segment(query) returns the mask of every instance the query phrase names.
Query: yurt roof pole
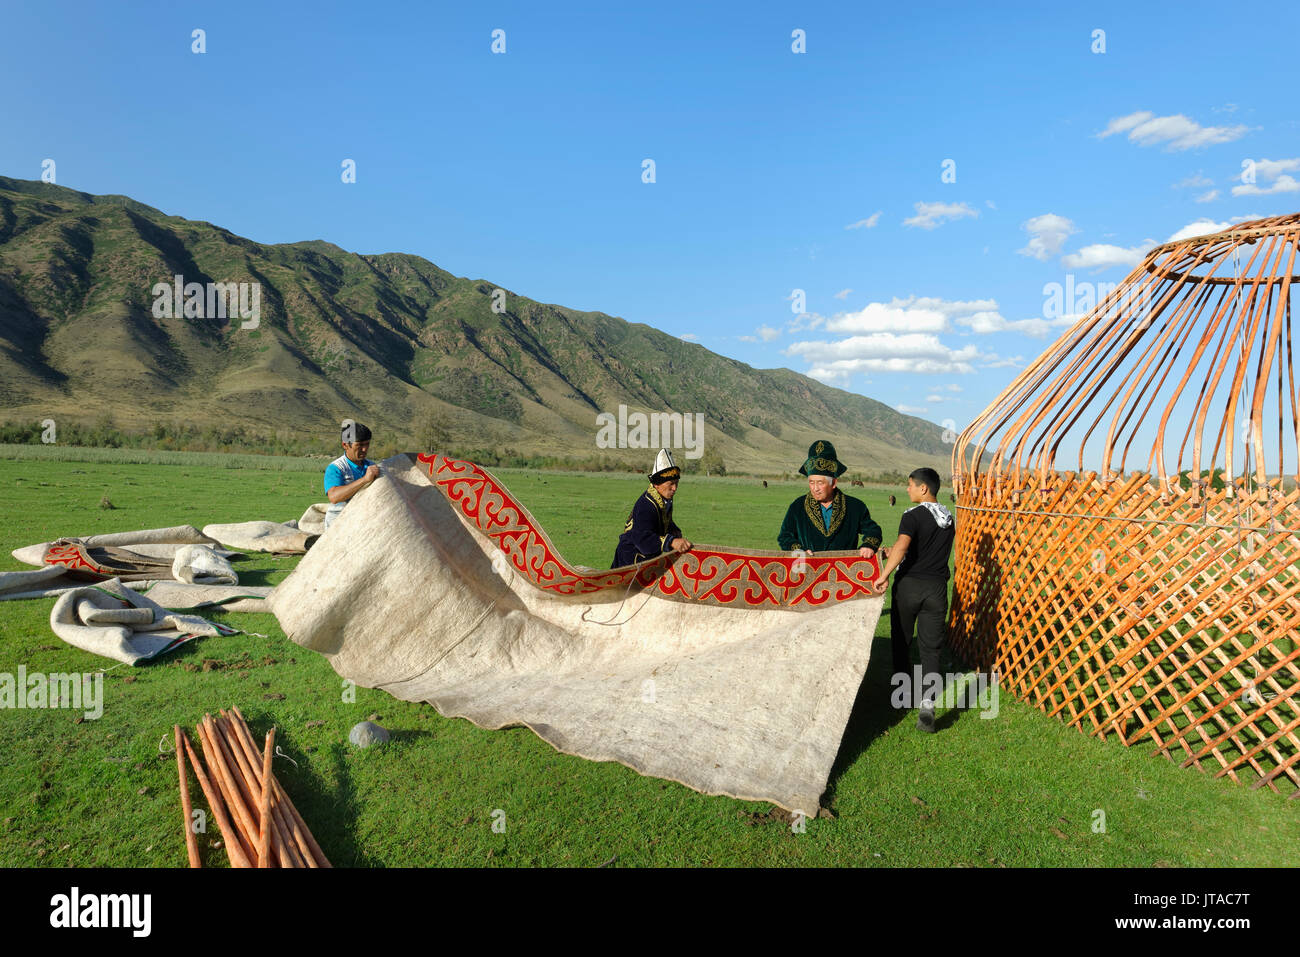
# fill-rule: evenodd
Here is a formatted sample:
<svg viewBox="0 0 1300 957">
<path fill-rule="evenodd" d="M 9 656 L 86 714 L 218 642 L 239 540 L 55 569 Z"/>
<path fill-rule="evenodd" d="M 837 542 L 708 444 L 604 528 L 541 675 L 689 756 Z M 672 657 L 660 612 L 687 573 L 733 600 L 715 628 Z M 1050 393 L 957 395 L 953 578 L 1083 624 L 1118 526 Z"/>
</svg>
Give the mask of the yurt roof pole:
<svg viewBox="0 0 1300 957">
<path fill-rule="evenodd" d="M 1218 302 L 1212 307 L 1210 324 L 1198 342 L 1187 369 L 1175 390 L 1175 403 L 1181 394 L 1192 374 L 1200 365 L 1201 359 L 1215 332 L 1222 325 L 1219 339 L 1218 350 L 1222 350 L 1229 326 L 1224 320 L 1229 314 L 1232 304 L 1228 297 L 1228 286 L 1220 286 Z M 1201 433 L 1196 430 L 1196 417 L 1189 414 L 1187 427 L 1179 447 L 1177 463 L 1180 471 L 1189 439 L 1193 439 L 1192 470 L 1199 476 L 1200 447 Z M 1208 379 L 1203 379 L 1196 398 L 1195 408 L 1199 408 L 1207 393 Z M 1162 431 L 1173 410 L 1172 402 L 1166 408 L 1161 421 Z"/>
<path fill-rule="evenodd" d="M 1239 345 L 1239 354 L 1215 451 L 1215 460 L 1220 442 L 1225 445 L 1225 473 L 1229 481 L 1227 487 L 1233 489 L 1235 473 L 1233 453 L 1236 433 L 1236 415 L 1241 393 L 1250 357 L 1250 343 L 1254 341 L 1267 307 L 1267 300 L 1259 295 L 1259 275 L 1251 284 L 1244 308 L 1240 309 L 1238 321 L 1233 330 L 1232 343 Z M 1217 387 L 1233 349 L 1224 349 L 1211 386 L 1211 396 Z M 1264 263 L 1273 258 L 1273 247 L 1277 245 L 1277 260 L 1281 259 L 1282 248 L 1272 239 Z M 1201 424 L 1208 413 L 1210 404 L 1207 400 L 1200 416 Z M 1246 270 L 1251 269 L 1256 256 L 1262 250 L 1256 249 Z M 1276 264 L 1272 271 L 1276 272 Z"/>
<path fill-rule="evenodd" d="M 1110 407 L 1115 404 L 1115 412 L 1102 453 L 1103 476 L 1111 472 L 1115 434 L 1120 427 L 1120 419 L 1134 391 L 1141 385 L 1138 401 L 1153 384 L 1153 379 L 1145 375 L 1159 355 L 1161 345 L 1168 342 L 1160 359 L 1162 364 L 1173 346 L 1172 340 L 1179 330 L 1179 321 L 1194 305 L 1194 299 L 1188 298 L 1178 306 L 1173 316 L 1165 322 L 1163 332 L 1138 356 L 1147 355 L 1145 363 L 1134 366 L 1120 382 L 1116 390 L 1100 409 L 1096 418 L 1083 435 L 1079 448 L 1079 470 L 1083 472 L 1083 456 L 1087 443 Z M 1121 359 L 1126 357 L 1140 341 L 1144 331 L 1152 326 L 1168 305 L 1177 288 L 1172 286 L 1158 304 L 1150 304 L 1150 311 L 1140 324 L 1130 330 Z M 1148 289 L 1137 287 L 1139 291 L 1133 302 L 1146 303 L 1149 298 Z M 1135 403 L 1124 419 L 1124 427 L 1138 409 Z M 1133 428 L 1141 424 L 1146 415 L 1145 409 Z M 1133 381 L 1126 392 L 1121 392 L 1129 380 Z M 1185 333 L 1190 328 L 1189 324 L 1183 327 Z M 1105 378 L 1097 386 L 1104 384 Z"/>
<path fill-rule="evenodd" d="M 1052 374 L 1063 358 L 1082 341 L 1084 337 L 1100 324 L 1111 305 L 1121 300 L 1126 283 L 1109 292 L 1103 303 L 1082 319 L 1065 334 L 1069 339 L 1040 357 L 1013 384 L 1003 391 L 989 408 L 996 410 L 1020 385 L 1021 396 L 997 420 L 985 428 L 974 450 L 971 473 L 977 473 L 988 440 L 998 433 L 1003 432 L 990 467 L 990 473 L 1001 473 L 1003 463 L 1008 457 L 1009 445 L 1019 437 L 1013 456 L 1013 481 L 1019 485 L 1021 464 L 1025 462 L 1024 445 L 1032 435 L 1024 430 L 1026 422 L 1033 416 L 1033 429 L 1050 411 L 1055 397 L 1082 373 L 1088 358 L 1087 353 L 1078 357 L 1063 370 L 1049 387 L 1043 389 L 1043 384 Z M 1010 428 L 1006 428 L 1007 422 L 1037 393 L 1039 397 L 1028 406 Z M 982 424 L 988 416 L 980 416 L 967 432 Z M 1025 381 L 1033 373 L 1039 373 L 1035 381 Z M 964 458 L 964 442 L 960 452 Z"/>
<path fill-rule="evenodd" d="M 1263 485 L 1267 485 L 1267 479 L 1263 442 L 1262 415 L 1269 370 L 1278 347 L 1284 322 L 1289 320 L 1289 308 L 1290 286 L 1296 259 L 1297 244 L 1300 234 L 1292 233 L 1284 237 L 1290 246 L 1290 255 L 1281 286 L 1281 292 L 1267 345 L 1263 352 L 1254 398 L 1251 408 L 1252 435 L 1257 451 L 1257 479 Z M 1279 473 L 1282 466 L 1282 458 L 1279 454 Z M 1281 424 L 1279 420 L 1279 434 Z"/>
<path fill-rule="evenodd" d="M 1197 412 L 1193 417 L 1193 455 L 1191 471 L 1196 481 L 1200 481 L 1201 469 L 1201 449 L 1205 422 L 1211 402 L 1229 358 L 1231 343 L 1237 341 L 1237 336 L 1245 321 L 1245 312 L 1237 307 L 1235 327 L 1230 321 L 1224 328 L 1224 336 L 1218 350 L 1219 357 L 1214 373 L 1203 383 L 1196 405 Z M 1233 302 L 1226 302 L 1202 336 L 1201 342 L 1178 386 L 1168 401 L 1158 429 L 1155 445 L 1153 449 L 1159 480 L 1163 485 L 1168 483 L 1164 444 L 1165 429 L 1188 381 L 1199 366 L 1201 357 L 1219 323 L 1227 314 Z M 1243 273 L 1238 268 L 1235 279 L 1236 302 L 1240 303 L 1240 289 Z M 1257 248 L 1252 254 L 1247 270 L 1251 268 L 1261 249 Z M 1231 474 L 1231 461 L 1229 452 L 1228 471 Z"/>
<path fill-rule="evenodd" d="M 1256 335 L 1261 335 L 1261 350 L 1250 403 L 1255 474 L 1267 477 L 1268 463 L 1263 450 L 1262 407 L 1274 359 L 1289 366 L 1293 432 L 1300 444 L 1300 414 L 1291 364 L 1290 291 L 1296 268 L 1298 216 L 1266 218 L 1216 235 L 1182 239 L 1153 248 L 1139 267 L 1015 379 L 959 437 L 953 449 L 953 471 L 958 480 L 979 475 L 990 490 L 1009 478 L 1018 488 L 1030 468 L 1042 482 L 1053 469 L 1067 436 L 1086 425 L 1076 461 L 1082 472 L 1087 445 L 1107 427 L 1101 451 L 1103 476 L 1108 482 L 1125 469 L 1142 424 L 1160 406 L 1157 435 L 1146 466 L 1167 486 L 1172 471 L 1183 471 L 1189 438 L 1194 480 L 1217 465 L 1219 444 L 1233 458 L 1232 442 L 1218 442 L 1208 463 L 1204 461 L 1205 426 L 1221 387 L 1232 386 L 1234 394 L 1252 386 L 1247 380 Z M 1164 447 L 1168 426 L 1195 376 L 1200 382 L 1175 464 Z M 1224 276 L 1243 244 L 1253 245 L 1247 267 Z M 1236 406 L 1227 408 L 1220 435 L 1235 438 Z M 1235 360 L 1232 378 L 1224 379 L 1233 345 L 1247 352 Z M 1287 325 L 1287 356 L 1281 353 L 1281 329 Z M 1189 351 L 1194 326 L 1200 325 L 1199 339 Z M 1103 397 L 1101 391 L 1115 381 L 1114 394 Z M 1086 407 L 1094 400 L 1101 405 L 1095 415 Z M 1285 412 L 1279 385 L 1280 421 Z M 1185 358 L 1189 364 L 1180 374 L 1177 368 Z M 1175 376 L 1178 380 L 1171 396 L 1168 389 Z M 1280 450 L 1286 451 L 1279 424 Z"/>
<path fill-rule="evenodd" d="M 1093 349 L 1093 353 L 1102 352 L 1092 363 L 1085 362 L 1089 357 L 1086 353 L 1076 359 L 1072 367 L 1081 371 L 1074 378 L 1058 387 L 1054 394 L 1060 396 L 1063 389 L 1074 383 L 1074 388 L 1069 397 L 1070 403 L 1063 411 L 1057 413 L 1037 437 L 1030 448 L 1028 457 L 1039 459 L 1040 482 L 1044 479 L 1047 471 L 1051 470 L 1059 440 L 1049 445 L 1054 434 L 1064 434 L 1076 421 L 1082 409 L 1100 386 L 1107 381 L 1129 350 L 1129 343 L 1122 341 L 1122 329 L 1118 315 L 1108 321 L 1101 341 Z M 1111 361 L 1109 366 L 1094 373 L 1100 380 L 1088 381 L 1084 376 L 1084 371 L 1123 344 L 1123 348 Z M 1043 421 L 1051 407 L 1045 407 L 1043 413 L 1025 431 L 1017 450 L 1018 458 L 1023 452 L 1024 445 Z M 1118 288 L 1123 289 L 1128 287 L 1127 281 Z"/>
<path fill-rule="evenodd" d="M 1287 346 L 1287 369 L 1292 415 L 1293 430 L 1296 442 L 1298 454 L 1295 479 L 1300 483 L 1300 405 L 1297 401 L 1293 355 L 1290 298 L 1289 294 L 1285 297 L 1287 313 L 1286 324 L 1287 334 L 1286 338 Z M 1281 469 L 1282 458 L 1281 454 L 1282 436 L 1279 427 L 1279 473 Z M 1278 394 L 1279 398 L 1279 419 L 1282 415 L 1282 390 L 1279 386 Z M 1281 377 L 1281 368 L 1279 368 L 1279 380 Z"/>
<path fill-rule="evenodd" d="M 1027 424 L 1028 412 L 1006 433 L 1003 448 L 1019 434 L 1020 438 L 1015 450 L 1016 464 L 1037 459 L 1040 486 L 1052 467 L 1056 451 L 1063 436 L 1078 418 L 1083 408 L 1119 366 L 1137 340 L 1135 335 L 1124 336 L 1122 308 L 1125 298 L 1145 300 L 1163 278 L 1163 272 L 1137 280 L 1132 275 L 1110 294 L 1104 304 L 1090 315 L 1089 331 L 1106 321 L 1099 340 L 1083 350 L 1067 367 L 1042 397 L 1039 415 Z M 1064 400 L 1064 392 L 1072 386 L 1068 407 L 1056 415 L 1051 424 L 1035 438 L 1035 432 L 1056 404 Z M 1113 355 L 1108 366 L 1094 372 L 1091 381 L 1085 377 L 1086 372 Z M 1112 304 L 1119 304 L 1122 310 L 1108 319 L 1107 314 Z M 1174 290 L 1170 290 L 1156 309 L 1163 309 Z M 1049 450 L 1048 444 L 1054 435 L 1059 436 Z M 1058 349 L 1056 364 L 1064 357 Z M 1034 439 L 1026 455 L 1025 445 Z"/>
<path fill-rule="evenodd" d="M 1108 435 L 1103 457 L 1109 475 L 1112 466 L 1114 441 L 1120 429 L 1129 429 L 1129 423 L 1143 397 L 1150 390 L 1150 395 L 1140 415 L 1129 431 L 1120 458 L 1118 472 L 1123 473 L 1129 452 L 1138 433 L 1138 429 L 1150 413 L 1179 356 L 1190 338 L 1194 327 L 1192 322 L 1179 322 L 1180 314 L 1176 313 L 1166 325 L 1162 339 L 1151 347 L 1153 358 L 1160 341 L 1168 342 L 1157 367 L 1160 371 L 1159 378 L 1145 377 L 1146 367 L 1134 370 L 1131 374 L 1135 379 L 1133 388 L 1141 382 L 1143 388 L 1138 394 L 1130 411 L 1122 424 L 1119 420 L 1120 410 L 1117 410 Z M 1194 300 L 1189 298 L 1183 307 L 1194 315 L 1199 315 L 1212 292 L 1213 287 L 1205 284 Z"/>
</svg>

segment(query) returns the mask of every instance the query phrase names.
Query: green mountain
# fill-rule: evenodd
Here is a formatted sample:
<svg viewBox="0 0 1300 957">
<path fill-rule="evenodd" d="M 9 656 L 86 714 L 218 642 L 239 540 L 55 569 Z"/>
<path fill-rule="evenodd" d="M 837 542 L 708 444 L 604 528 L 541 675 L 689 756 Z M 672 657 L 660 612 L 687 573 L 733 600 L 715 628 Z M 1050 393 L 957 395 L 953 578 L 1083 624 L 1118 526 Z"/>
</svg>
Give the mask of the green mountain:
<svg viewBox="0 0 1300 957">
<path fill-rule="evenodd" d="M 416 256 L 397 253 L 360 256 L 321 240 L 264 246 L 214 225 L 168 215 L 123 196 L 96 196 L 49 184 L 0 177 L 0 404 L 9 420 L 91 421 L 108 413 L 123 427 L 144 431 L 161 423 L 241 424 L 251 436 L 282 434 L 287 430 L 321 436 L 322 451 L 335 446 L 338 420 L 352 416 L 413 445 L 442 426 L 452 449 L 504 448 L 581 460 L 604 455 L 641 466 L 654 452 L 597 448 L 597 415 L 629 411 L 703 413 L 705 450 L 720 453 L 730 470 L 770 473 L 795 470 L 814 438 L 831 438 L 850 467 L 870 473 L 931 464 L 947 475 L 950 451 L 938 426 L 784 369 L 758 370 L 642 324 L 530 300 L 490 281 L 459 278 Z M 204 293 L 188 311 L 168 293 L 177 274 L 187 283 L 257 283 L 260 295 L 258 321 L 214 315 Z"/>
</svg>

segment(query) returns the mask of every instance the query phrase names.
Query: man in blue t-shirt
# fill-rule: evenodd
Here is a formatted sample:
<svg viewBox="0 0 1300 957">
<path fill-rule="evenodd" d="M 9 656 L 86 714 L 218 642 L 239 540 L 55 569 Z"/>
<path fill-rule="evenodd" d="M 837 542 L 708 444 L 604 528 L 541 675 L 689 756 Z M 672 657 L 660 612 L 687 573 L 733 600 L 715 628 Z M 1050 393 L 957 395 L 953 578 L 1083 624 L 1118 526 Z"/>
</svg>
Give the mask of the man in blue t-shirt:
<svg viewBox="0 0 1300 957">
<path fill-rule="evenodd" d="M 355 494 L 372 483 L 380 474 L 379 466 L 366 458 L 372 436 L 371 431 L 364 425 L 351 420 L 345 420 L 342 425 L 342 447 L 345 453 L 327 466 L 324 478 L 324 488 L 330 503 L 325 515 L 325 527 L 328 528 Z"/>
<path fill-rule="evenodd" d="M 904 674 L 911 683 L 910 645 L 914 626 L 922 664 L 922 683 L 913 693 L 928 695 L 919 702 L 918 729 L 930 733 L 935 731 L 934 707 L 944 682 L 940 664 L 948 606 L 948 564 L 955 534 L 954 520 L 950 511 L 936 501 L 940 480 L 937 471 L 921 467 L 910 474 L 907 491 L 914 506 L 905 511 L 900 521 L 898 540 L 888 551 L 887 562 L 875 584 L 876 594 L 883 594 L 889 574 L 897 570 L 891 594 L 891 634 L 894 674 Z"/>
</svg>

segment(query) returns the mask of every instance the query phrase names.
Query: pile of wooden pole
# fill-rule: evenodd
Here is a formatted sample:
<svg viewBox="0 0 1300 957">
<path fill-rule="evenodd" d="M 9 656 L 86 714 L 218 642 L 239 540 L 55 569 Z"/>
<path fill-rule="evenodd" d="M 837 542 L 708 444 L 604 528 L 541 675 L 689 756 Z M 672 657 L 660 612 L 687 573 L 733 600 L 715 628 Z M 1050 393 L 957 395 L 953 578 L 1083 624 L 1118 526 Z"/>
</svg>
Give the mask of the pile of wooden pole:
<svg viewBox="0 0 1300 957">
<path fill-rule="evenodd" d="M 234 706 L 214 719 L 209 713 L 196 728 L 205 763 L 201 763 L 179 725 L 174 728 L 187 849 L 190 867 L 201 867 L 197 843 L 191 824 L 192 813 L 185 767 L 187 755 L 220 830 L 232 867 L 332 867 L 271 769 L 276 728 L 270 730 L 260 755 L 254 738 L 241 712 Z"/>
</svg>

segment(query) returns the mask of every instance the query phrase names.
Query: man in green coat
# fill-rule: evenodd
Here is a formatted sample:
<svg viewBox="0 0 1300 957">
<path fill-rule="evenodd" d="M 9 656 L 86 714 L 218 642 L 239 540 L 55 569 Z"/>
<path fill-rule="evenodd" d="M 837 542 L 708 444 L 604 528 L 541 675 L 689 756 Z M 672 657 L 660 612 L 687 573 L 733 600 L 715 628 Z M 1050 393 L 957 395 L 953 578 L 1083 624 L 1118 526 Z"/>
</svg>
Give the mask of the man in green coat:
<svg viewBox="0 0 1300 957">
<path fill-rule="evenodd" d="M 808 554 L 829 551 L 858 549 L 860 557 L 871 558 L 881 546 L 882 529 L 871 517 L 865 503 L 854 497 L 846 495 L 836 487 L 836 479 L 848 469 L 838 459 L 834 446 L 828 441 L 818 440 L 809 447 L 807 459 L 799 471 L 809 478 L 809 493 L 793 501 L 787 510 L 778 538 L 779 547 L 783 550 L 801 549 Z"/>
</svg>

